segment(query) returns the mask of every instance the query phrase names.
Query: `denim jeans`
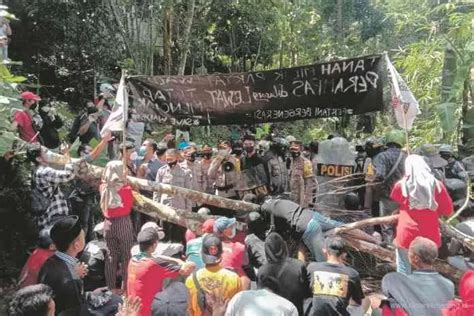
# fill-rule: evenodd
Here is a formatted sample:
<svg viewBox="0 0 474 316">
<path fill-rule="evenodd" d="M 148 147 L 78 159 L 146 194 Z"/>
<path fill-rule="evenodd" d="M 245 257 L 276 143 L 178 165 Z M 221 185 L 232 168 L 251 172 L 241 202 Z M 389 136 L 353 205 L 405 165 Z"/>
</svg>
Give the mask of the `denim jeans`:
<svg viewBox="0 0 474 316">
<path fill-rule="evenodd" d="M 408 257 L 408 250 L 404 248 L 398 248 L 397 246 L 396 251 L 396 259 L 397 271 L 406 275 L 411 274 L 411 266 Z"/>
<path fill-rule="evenodd" d="M 342 225 L 343 223 L 331 219 L 314 210 L 312 219 L 310 220 L 304 233 L 302 237 L 302 241 L 310 251 L 313 258 L 316 262 L 321 262 L 326 260 L 322 250 L 324 245 L 325 238 L 324 233 L 329 230 L 338 226 Z"/>
</svg>

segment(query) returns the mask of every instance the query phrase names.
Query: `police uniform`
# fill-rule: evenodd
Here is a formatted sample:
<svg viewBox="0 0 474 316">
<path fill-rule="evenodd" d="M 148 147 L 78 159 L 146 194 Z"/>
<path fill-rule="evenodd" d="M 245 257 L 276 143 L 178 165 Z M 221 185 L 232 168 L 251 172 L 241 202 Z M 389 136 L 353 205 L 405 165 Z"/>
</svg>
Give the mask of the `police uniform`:
<svg viewBox="0 0 474 316">
<path fill-rule="evenodd" d="M 291 163 L 289 173 L 289 188 L 291 200 L 298 204 L 302 207 L 307 207 L 312 203 L 314 191 L 316 188 L 316 181 L 314 175 L 311 161 L 301 156 L 295 158 L 291 158 Z"/>
<path fill-rule="evenodd" d="M 189 169 L 183 168 L 180 164 L 176 164 L 172 169 L 168 164 L 160 168 L 157 173 L 156 182 L 164 184 L 167 184 L 179 187 L 190 189 L 192 188 L 192 184 L 191 173 Z M 155 192 L 153 199 L 158 202 L 172 207 L 178 209 L 190 211 L 192 206 L 192 202 L 186 199 L 179 195 L 174 196 L 163 193 Z"/>
<path fill-rule="evenodd" d="M 191 177 L 191 189 L 196 191 L 203 192 L 203 190 L 204 182 L 202 177 L 203 173 L 201 171 L 201 164 L 197 161 L 191 162 L 187 160 L 185 160 L 179 164 L 184 169 L 188 169 Z"/>
<path fill-rule="evenodd" d="M 269 169 L 270 183 L 271 191 L 273 195 L 284 193 L 288 187 L 288 170 L 286 166 L 286 162 L 281 157 L 276 154 L 272 152 L 268 152 L 265 158 L 267 161 L 268 171 Z"/>
<path fill-rule="evenodd" d="M 236 189 L 238 182 L 240 178 L 240 165 L 239 160 L 234 157 L 229 155 L 225 157 L 219 153 L 212 161 L 209 167 L 208 174 L 208 178 L 215 179 L 214 184 L 215 194 L 221 197 L 232 198 L 237 197 L 237 193 Z M 228 171 L 224 170 L 224 163 L 229 163 L 233 165 L 233 169 Z"/>
</svg>

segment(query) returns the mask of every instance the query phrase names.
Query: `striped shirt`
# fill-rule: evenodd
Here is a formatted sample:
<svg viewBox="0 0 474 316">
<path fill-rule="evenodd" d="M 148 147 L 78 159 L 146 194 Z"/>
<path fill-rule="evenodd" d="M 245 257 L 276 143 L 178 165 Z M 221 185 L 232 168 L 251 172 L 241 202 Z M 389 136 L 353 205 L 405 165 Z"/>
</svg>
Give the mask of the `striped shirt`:
<svg viewBox="0 0 474 316">
<path fill-rule="evenodd" d="M 75 268 L 79 262 L 79 260 L 78 259 L 67 254 L 63 252 L 57 251 L 55 253 L 56 256 L 64 262 L 65 262 L 70 271 L 73 278 L 74 279 L 80 279 L 79 275 L 77 275 Z"/>
</svg>

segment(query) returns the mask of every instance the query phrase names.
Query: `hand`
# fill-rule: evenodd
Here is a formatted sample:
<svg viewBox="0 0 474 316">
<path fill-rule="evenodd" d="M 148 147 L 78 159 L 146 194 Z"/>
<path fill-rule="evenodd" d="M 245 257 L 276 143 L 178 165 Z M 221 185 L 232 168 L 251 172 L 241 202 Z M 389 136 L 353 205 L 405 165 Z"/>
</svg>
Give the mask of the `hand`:
<svg viewBox="0 0 474 316">
<path fill-rule="evenodd" d="M 98 294 L 96 293 L 101 293 L 109 290 L 108 289 L 107 287 L 101 287 L 99 288 L 98 288 L 92 291 L 92 292 Z"/>
<path fill-rule="evenodd" d="M 106 142 L 108 142 L 112 140 L 113 139 L 112 132 L 110 130 L 106 130 L 103 136 L 102 135 L 102 140 Z"/>
<path fill-rule="evenodd" d="M 59 148 L 59 152 L 63 155 L 65 156 L 69 156 L 70 154 L 69 152 L 70 148 L 68 144 L 66 143 L 62 143 Z"/>
<path fill-rule="evenodd" d="M 15 151 L 8 151 L 4 153 L 4 157 L 6 161 L 8 161 L 15 156 Z"/>
<path fill-rule="evenodd" d="M 85 277 L 88 273 L 88 266 L 82 262 L 80 262 L 75 266 L 75 270 L 77 274 L 81 279 Z"/>
<path fill-rule="evenodd" d="M 194 271 L 196 266 L 195 263 L 191 262 L 185 262 L 181 265 L 180 274 L 183 275 L 187 276 L 189 275 Z"/>
<path fill-rule="evenodd" d="M 124 304 L 119 304 L 118 314 L 117 312 L 116 316 L 137 316 L 140 310 L 142 305 L 140 297 L 134 296 L 136 297 L 125 297 L 123 303 Z"/>
</svg>

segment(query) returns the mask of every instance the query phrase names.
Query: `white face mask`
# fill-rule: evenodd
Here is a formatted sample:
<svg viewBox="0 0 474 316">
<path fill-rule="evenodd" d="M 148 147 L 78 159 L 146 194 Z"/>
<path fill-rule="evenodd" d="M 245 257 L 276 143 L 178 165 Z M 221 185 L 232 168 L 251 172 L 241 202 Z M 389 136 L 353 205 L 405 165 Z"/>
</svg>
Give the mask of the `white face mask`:
<svg viewBox="0 0 474 316">
<path fill-rule="evenodd" d="M 135 160 L 138 159 L 138 155 L 136 151 L 132 153 L 130 157 L 131 160 Z"/>
<path fill-rule="evenodd" d="M 232 229 L 232 233 L 226 237 L 230 238 L 228 239 L 233 239 L 236 235 L 236 228 L 235 225 Z"/>
</svg>

